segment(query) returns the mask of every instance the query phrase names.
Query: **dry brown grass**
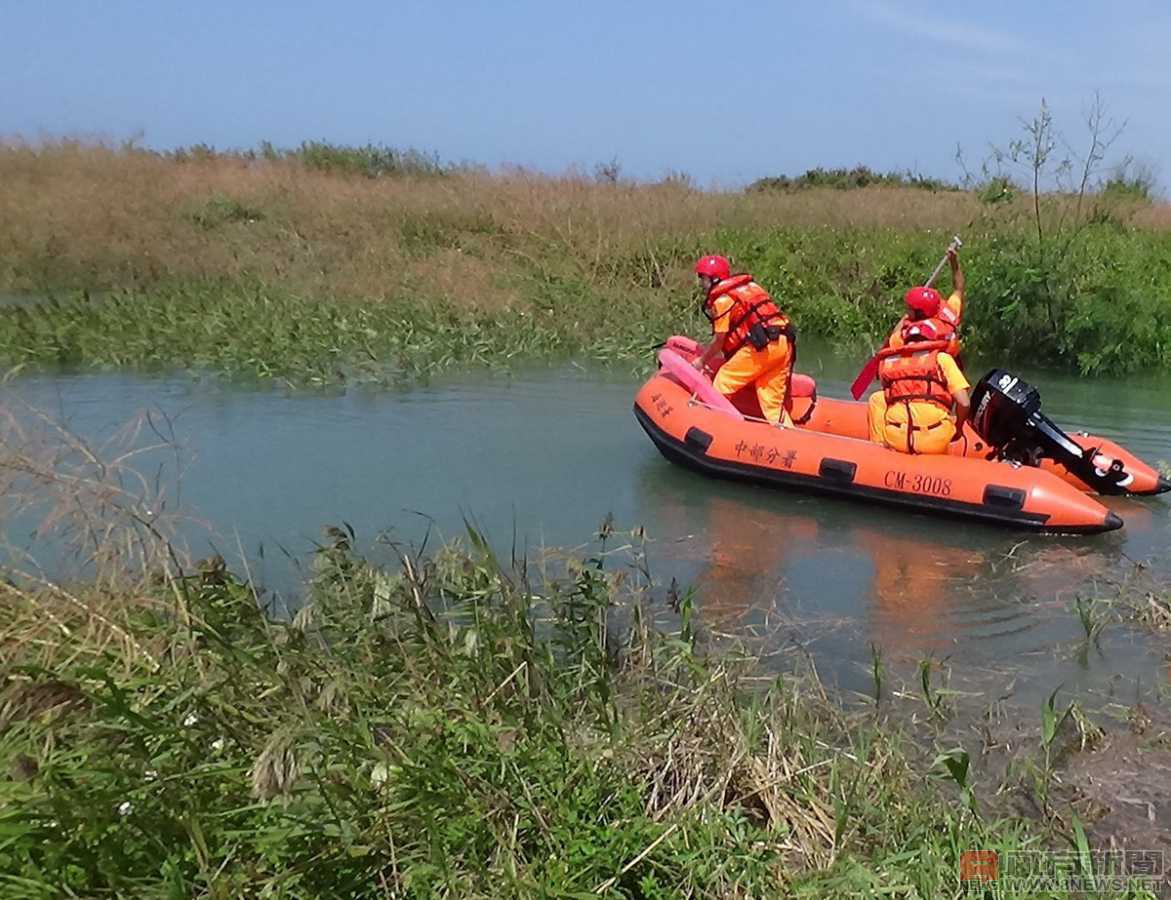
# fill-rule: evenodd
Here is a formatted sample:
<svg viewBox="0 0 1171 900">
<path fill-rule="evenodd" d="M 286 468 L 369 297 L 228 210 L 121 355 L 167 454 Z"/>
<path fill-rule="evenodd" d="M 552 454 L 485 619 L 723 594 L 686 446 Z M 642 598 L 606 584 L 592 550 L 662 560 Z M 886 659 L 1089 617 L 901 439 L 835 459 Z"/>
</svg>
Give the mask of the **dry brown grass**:
<svg viewBox="0 0 1171 900">
<path fill-rule="evenodd" d="M 991 209 L 970 192 L 875 186 L 857 190 L 813 189 L 782 193 L 703 192 L 678 182 L 644 185 L 599 183 L 581 176 L 554 177 L 516 170 L 494 175 L 467 170 L 445 176 L 407 175 L 371 179 L 308 169 L 295 159 L 268 161 L 229 156 L 181 161 L 149 153 L 71 141 L 34 145 L 0 141 L 0 290 L 41 292 L 63 288 L 101 290 L 193 280 L 253 281 L 314 298 L 358 299 L 366 302 L 451 300 L 488 310 L 506 309 L 525 298 L 526 288 L 573 279 L 612 299 L 634 292 L 634 302 L 650 301 L 653 289 L 691 290 L 687 262 L 697 253 L 725 247 L 716 230 L 733 229 L 748 235 L 783 227 L 815 237 L 820 230 L 887 229 L 895 232 L 992 233 L 1030 225 L 1028 199 Z M 1110 214 L 1141 228 L 1171 229 L 1171 204 L 1112 205 Z M 844 273 L 832 290 L 845 290 L 860 277 Z M 832 253 L 831 239 L 814 255 Z"/>
<path fill-rule="evenodd" d="M 178 162 L 155 155 L 72 142 L 37 146 L 6 144 L 0 151 L 0 288 L 38 291 L 50 286 L 102 288 L 186 278 L 258 278 L 319 296 L 386 298 L 403 283 L 430 296 L 469 292 L 484 305 L 506 304 L 512 295 L 508 283 L 517 271 L 570 273 L 593 282 L 626 276 L 622 266 L 634 258 L 651 270 L 665 265 L 655 259 L 656 249 L 676 239 L 694 245 L 718 227 L 770 228 L 774 226 L 928 228 L 947 229 L 980 213 L 972 195 L 879 187 L 853 191 L 813 190 L 787 194 L 707 193 L 674 184 L 644 186 L 600 184 L 578 177 L 547 177 L 526 173 L 366 179 L 307 170 L 293 161 L 269 162 L 230 158 Z M 216 198 L 238 205 L 239 219 L 198 224 Z M 242 210 L 259 213 L 253 222 Z"/>
<path fill-rule="evenodd" d="M 664 729 L 665 722 L 652 722 L 651 734 L 638 734 L 636 744 L 641 755 L 628 763 L 647 785 L 647 815 L 660 821 L 686 809 L 700 808 L 714 803 L 728 810 L 739 808 L 777 833 L 788 836 L 781 847 L 791 868 L 831 866 L 837 851 L 833 803 L 834 760 L 821 752 L 823 748 L 793 740 L 791 735 L 811 724 L 807 716 L 811 709 L 829 710 L 818 706 L 824 695 L 796 682 L 773 695 L 773 704 L 748 721 L 733 698 L 744 686 L 740 680 L 757 662 L 746 658 L 732 666 L 717 665 L 710 678 L 680 703 L 689 709 Z M 866 770 L 867 777 L 884 778 L 889 760 L 879 760 Z M 749 738 L 749 729 L 757 729 L 758 739 Z"/>
<path fill-rule="evenodd" d="M 1137 227 L 1160 231 L 1171 230 L 1171 203 L 1163 202 L 1149 204 L 1138 204 L 1131 214 L 1131 223 Z"/>
<path fill-rule="evenodd" d="M 143 412 L 97 446 L 73 433 L 65 423 L 7 393 L 0 394 L 0 519 L 11 529 L 18 522 L 33 526 L 39 539 L 53 540 L 59 553 L 56 568 L 67 572 L 66 563 L 74 561 L 78 575 L 119 586 L 123 572 L 155 570 L 164 560 L 160 552 L 172 546 L 181 516 L 174 500 L 181 462 L 176 442 L 167 422 Z M 16 565 L 36 566 L 36 560 L 12 546 L 2 548 Z"/>
<path fill-rule="evenodd" d="M 112 646 L 121 658 L 154 665 L 155 655 L 131 636 L 128 616 L 159 593 L 149 583 L 157 578 L 178 587 L 180 573 L 191 567 L 176 534 L 186 516 L 175 504 L 176 473 L 162 477 L 157 456 L 179 467 L 179 450 L 166 424 L 143 413 L 97 445 L 78 437 L 65 423 L 7 393 L 0 396 L 0 517 L 7 539 L 34 529 L 36 535 L 28 546 L 0 543 L 0 666 L 34 657 L 47 666 L 83 653 L 99 655 Z"/>
</svg>

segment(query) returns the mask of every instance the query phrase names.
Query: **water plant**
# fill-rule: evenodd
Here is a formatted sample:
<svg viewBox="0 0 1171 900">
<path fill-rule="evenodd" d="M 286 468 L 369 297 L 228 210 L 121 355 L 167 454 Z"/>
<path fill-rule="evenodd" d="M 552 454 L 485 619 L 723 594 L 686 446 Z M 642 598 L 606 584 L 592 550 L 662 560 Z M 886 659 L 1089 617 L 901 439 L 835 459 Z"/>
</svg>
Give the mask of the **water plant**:
<svg viewBox="0 0 1171 900">
<path fill-rule="evenodd" d="M 871 672 L 873 681 L 874 703 L 876 708 L 880 706 L 883 698 L 884 678 L 884 668 L 881 648 L 877 644 L 872 642 L 870 646 L 871 650 Z"/>
<path fill-rule="evenodd" d="M 961 747 L 954 747 L 942 753 L 938 754 L 933 763 L 933 768 L 942 768 L 960 790 L 967 806 L 975 816 L 979 814 L 974 788 L 969 778 L 971 759 L 969 753 Z"/>
<path fill-rule="evenodd" d="M 1084 642 L 1096 644 L 1106 623 L 1105 618 L 1101 611 L 1099 602 L 1095 599 L 1088 599 L 1078 596 L 1074 605 L 1077 616 L 1084 633 Z"/>
<path fill-rule="evenodd" d="M 932 682 L 932 673 L 937 669 L 942 669 L 942 663 L 930 658 L 925 658 L 920 660 L 918 668 L 919 672 L 922 695 L 934 719 L 945 721 L 950 717 L 953 711 L 952 699 L 959 693 L 947 687 L 936 687 Z M 950 678 L 950 670 L 947 670 L 947 677 Z"/>
<path fill-rule="evenodd" d="M 422 308 L 384 304 L 368 306 L 317 301 L 259 286 L 205 284 L 154 290 L 144 295 L 128 291 L 97 297 L 86 292 L 0 313 L 0 358 L 43 366 L 200 370 L 232 377 L 310 386 L 369 381 L 391 382 L 415 379 L 459 366 L 504 366 L 509 360 L 579 353 L 604 361 L 646 362 L 648 356 L 640 328 L 587 326 L 567 334 L 541 316 L 519 328 L 527 317 L 495 313 L 467 313 L 441 303 Z"/>
<path fill-rule="evenodd" d="M 1076 703 L 1071 701 L 1062 712 L 1056 706 L 1056 697 L 1063 685 L 1058 685 L 1043 703 L 1041 709 L 1041 720 L 1042 726 L 1040 734 L 1041 763 L 1034 773 L 1035 792 L 1042 811 L 1047 815 L 1051 815 L 1049 801 L 1054 769 L 1056 741 L 1066 723 L 1073 720 L 1078 729 L 1083 746 L 1093 732 L 1087 732 L 1085 728 L 1088 722 L 1078 709 Z"/>
</svg>

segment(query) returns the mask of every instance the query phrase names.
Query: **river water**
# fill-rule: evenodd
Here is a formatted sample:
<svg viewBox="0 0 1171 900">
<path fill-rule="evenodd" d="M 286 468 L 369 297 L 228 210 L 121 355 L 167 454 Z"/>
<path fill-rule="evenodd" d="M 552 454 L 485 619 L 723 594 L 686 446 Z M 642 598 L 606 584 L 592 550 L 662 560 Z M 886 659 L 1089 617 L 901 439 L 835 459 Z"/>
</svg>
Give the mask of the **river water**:
<svg viewBox="0 0 1171 900">
<path fill-rule="evenodd" d="M 99 443 L 143 409 L 170 420 L 182 449 L 181 493 L 171 499 L 213 525 L 216 548 L 230 559 L 242 549 L 256 578 L 291 597 L 299 578 L 289 559 L 305 559 L 325 525 L 348 522 L 367 544 L 380 534 L 416 544 L 430 527 L 434 538 L 460 535 L 465 516 L 476 520 L 499 547 L 573 546 L 587 541 L 608 515 L 620 530 L 644 526 L 655 580 L 693 585 L 704 624 L 717 631 L 768 630 L 780 654 L 799 653 L 813 660 L 823 676 L 848 689 L 868 690 L 872 646 L 879 647 L 888 666 L 912 670 L 919 659 L 947 660 L 954 688 L 1016 683 L 1014 691 L 1032 701 L 1060 685 L 1121 696 L 1168 682 L 1166 640 L 1124 627 L 1108 628 L 1097 648 L 1077 653 L 1082 627 L 1073 609 L 1077 597 L 1105 596 L 1141 562 L 1155 578 L 1171 577 L 1171 505 L 1166 498 L 1106 500 L 1127 523 L 1122 531 L 1087 538 L 1032 535 L 853 502 L 715 481 L 673 466 L 659 456 L 630 413 L 637 378 L 570 365 L 491 375 L 478 371 L 404 391 L 357 389 L 330 395 L 240 387 L 183 375 L 69 374 L 25 376 L 8 385 L 8 395 L 64 419 L 73 432 Z M 1111 436 L 1149 461 L 1171 460 L 1171 380 L 1091 380 L 1021 370 L 1041 388 L 1047 413 L 1062 425 Z M 820 393 L 844 397 L 855 366 L 803 347 L 801 368 L 818 378 Z M 37 550 L 10 522 L 8 540 Z M 204 532 L 190 531 L 196 553 L 208 549 Z M 169 452 L 159 464 L 175 468 Z"/>
</svg>

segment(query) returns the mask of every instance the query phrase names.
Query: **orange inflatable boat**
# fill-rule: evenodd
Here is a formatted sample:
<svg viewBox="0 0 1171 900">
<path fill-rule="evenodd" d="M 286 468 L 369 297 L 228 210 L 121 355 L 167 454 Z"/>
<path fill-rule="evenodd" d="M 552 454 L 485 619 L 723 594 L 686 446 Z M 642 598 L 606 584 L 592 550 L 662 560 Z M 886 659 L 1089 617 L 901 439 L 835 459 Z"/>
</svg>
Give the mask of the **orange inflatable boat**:
<svg viewBox="0 0 1171 900">
<path fill-rule="evenodd" d="M 974 427 L 968 424 L 947 455 L 907 455 L 869 441 L 866 403 L 818 397 L 815 383 L 806 375 L 794 375 L 792 386 L 794 427 L 776 427 L 762 420 L 751 389 L 725 399 L 689 364 L 699 350 L 694 341 L 675 336 L 660 351 L 660 367 L 635 396 L 634 415 L 663 455 L 669 460 L 709 475 L 749 480 L 769 486 L 812 490 L 1035 530 L 1069 533 L 1091 533 L 1118 529 L 1124 522 L 1097 499 L 1098 494 L 1155 494 L 1171 490 L 1171 481 L 1113 442 L 1087 434 L 1067 435 L 1040 413 L 1037 392 L 1011 374 L 995 369 L 975 386 L 972 403 Z"/>
</svg>

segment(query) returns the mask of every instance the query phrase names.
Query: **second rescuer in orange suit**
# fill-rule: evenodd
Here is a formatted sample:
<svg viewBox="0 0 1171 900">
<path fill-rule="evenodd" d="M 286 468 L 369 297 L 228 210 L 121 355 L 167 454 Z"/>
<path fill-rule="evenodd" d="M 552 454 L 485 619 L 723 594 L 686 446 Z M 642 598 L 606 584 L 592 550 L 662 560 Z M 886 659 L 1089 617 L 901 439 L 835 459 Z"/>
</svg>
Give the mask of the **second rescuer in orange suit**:
<svg viewBox="0 0 1171 900">
<path fill-rule="evenodd" d="M 704 313 L 712 324 L 714 340 L 694 362 L 695 368 L 705 371 L 716 357 L 722 355 L 725 361 L 713 380 L 713 387 L 728 397 L 750 384 L 754 387 L 764 418 L 772 424 L 792 424 L 785 406 L 794 362 L 795 333 L 789 319 L 781 312 L 767 292 L 747 274 L 732 275 L 729 261 L 724 256 L 703 256 L 694 267 L 704 295 Z"/>
<path fill-rule="evenodd" d="M 969 387 L 958 362 L 959 346 L 958 330 L 965 299 L 965 281 L 956 250 L 947 251 L 955 289 L 946 302 L 936 289 L 923 286 L 911 288 L 906 295 L 907 311 L 878 355 L 881 389 L 869 398 L 868 415 L 871 439 L 901 452 L 936 454 L 945 453 L 952 439 L 962 433 L 962 424 L 968 413 Z M 953 406 L 958 411 L 954 420 L 950 415 Z"/>
<path fill-rule="evenodd" d="M 877 400 L 872 398 L 868 409 L 871 438 L 876 442 L 903 453 L 942 454 L 947 452 L 949 443 L 960 434 L 969 412 L 969 385 L 952 356 L 947 351 L 947 340 L 931 340 L 918 324 L 904 328 L 904 347 L 882 350 L 879 373 L 882 389 Z"/>
</svg>

